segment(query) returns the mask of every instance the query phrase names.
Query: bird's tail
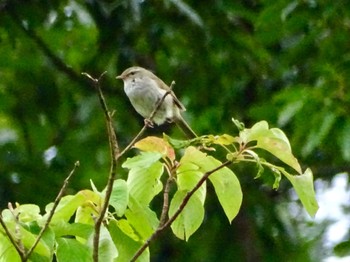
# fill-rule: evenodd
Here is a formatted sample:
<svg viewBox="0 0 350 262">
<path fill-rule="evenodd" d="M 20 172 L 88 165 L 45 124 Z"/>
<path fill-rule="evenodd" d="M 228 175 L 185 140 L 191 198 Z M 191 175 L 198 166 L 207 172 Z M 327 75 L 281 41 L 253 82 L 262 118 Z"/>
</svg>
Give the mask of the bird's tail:
<svg viewBox="0 0 350 262">
<path fill-rule="evenodd" d="M 198 137 L 197 135 L 192 129 L 189 125 L 183 118 L 180 114 L 175 118 L 174 122 L 176 123 L 176 124 L 190 140 L 191 139 Z"/>
</svg>

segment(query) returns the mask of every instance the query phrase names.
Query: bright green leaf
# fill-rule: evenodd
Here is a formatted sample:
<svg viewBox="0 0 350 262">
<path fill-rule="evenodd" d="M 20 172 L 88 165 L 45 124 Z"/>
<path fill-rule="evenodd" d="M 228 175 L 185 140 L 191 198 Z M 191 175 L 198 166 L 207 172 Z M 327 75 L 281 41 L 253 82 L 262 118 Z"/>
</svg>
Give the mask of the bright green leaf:
<svg viewBox="0 0 350 262">
<path fill-rule="evenodd" d="M 106 227 L 102 226 L 100 231 L 100 235 L 99 246 L 98 251 L 99 261 L 108 262 L 113 262 L 116 257 L 117 259 L 119 253 L 115 245 L 109 232 L 106 228 Z M 93 242 L 94 234 L 92 234 L 88 242 L 89 244 L 90 250 L 93 250 Z"/>
<path fill-rule="evenodd" d="M 210 144 L 225 145 L 230 145 L 235 142 L 237 142 L 237 138 L 229 135 L 228 134 L 225 134 L 221 135 L 207 135 L 202 137 L 201 140 L 202 141 L 206 144 Z"/>
<path fill-rule="evenodd" d="M 171 227 L 175 235 L 179 238 L 187 241 L 192 234 L 199 228 L 203 221 L 204 217 L 204 208 L 202 203 L 200 199 L 194 194 L 189 200 L 183 210 L 180 214 L 172 224 Z M 170 217 L 177 211 L 183 200 L 188 191 L 177 191 L 171 201 L 169 211 L 169 215 Z"/>
<path fill-rule="evenodd" d="M 39 206 L 31 204 L 23 204 L 25 205 L 20 205 L 15 209 L 19 214 L 19 219 L 20 221 L 25 223 L 28 222 L 37 221 L 41 219 L 40 210 Z"/>
<path fill-rule="evenodd" d="M 90 190 L 83 190 L 78 193 L 79 194 L 84 197 L 84 201 L 79 205 L 76 211 L 75 218 L 75 222 L 79 222 L 80 223 L 93 225 L 94 223 L 92 215 L 97 217 L 99 208 L 102 204 L 102 201 L 101 194 Z"/>
<path fill-rule="evenodd" d="M 198 182 L 203 176 L 203 172 L 199 171 L 197 166 L 191 163 L 186 162 L 182 161 L 180 166 L 177 171 L 177 180 L 178 190 L 189 191 L 193 189 Z M 206 195 L 206 185 L 205 181 L 202 185 L 195 193 L 197 196 L 201 201 L 202 205 L 204 205 L 204 203 Z"/>
<path fill-rule="evenodd" d="M 296 192 L 304 207 L 307 211 L 311 217 L 314 217 L 319 207 L 316 199 L 313 182 L 313 175 L 311 169 L 307 169 L 302 175 L 291 175 L 283 170 L 281 170 L 282 172 L 288 179 L 292 184 Z"/>
<path fill-rule="evenodd" d="M 252 141 L 256 141 L 258 147 L 267 151 L 272 154 L 279 159 L 296 170 L 300 174 L 302 173 L 301 168 L 297 160 L 292 153 L 290 144 L 288 139 L 281 129 L 275 128 L 269 129 L 267 121 L 262 121 L 257 123 L 250 129 L 245 129 L 244 131 L 240 132 L 240 136 L 245 143 L 247 144 Z"/>
<path fill-rule="evenodd" d="M 130 196 L 129 201 L 129 209 L 126 210 L 125 215 L 127 219 L 130 224 L 141 237 L 144 240 L 148 239 L 153 232 L 155 231 L 159 224 L 159 221 L 155 212 L 154 212 L 147 206 L 142 205 L 136 201 L 133 197 Z"/>
<path fill-rule="evenodd" d="M 130 238 L 134 240 L 135 242 L 139 242 L 140 240 L 139 236 L 137 235 L 132 227 L 129 223 L 128 220 L 124 219 L 119 219 L 121 220 L 116 220 L 117 225 L 120 230 L 126 235 Z"/>
<path fill-rule="evenodd" d="M 109 223 L 109 230 L 112 238 L 119 252 L 119 255 L 115 261 L 120 262 L 129 261 L 141 246 L 143 243 L 139 241 L 135 240 L 135 238 L 129 236 L 131 235 L 125 232 L 125 224 L 126 220 L 121 220 L 117 221 L 112 219 Z M 146 262 L 150 261 L 150 255 L 148 247 L 140 256 L 137 261 L 142 262 Z M 126 226 L 131 229 L 130 225 Z M 123 224 L 119 222 L 124 221 Z"/>
<path fill-rule="evenodd" d="M 243 196 L 239 181 L 234 173 L 228 168 L 224 167 L 211 175 L 209 178 L 213 185 L 216 193 L 218 197 L 220 203 L 223 208 L 226 215 L 230 223 L 238 213 L 240 209 L 242 202 Z M 213 157 L 209 157 L 213 163 L 215 163 L 219 166 L 221 163 Z"/>
<path fill-rule="evenodd" d="M 0 236 L 0 261 L 4 261 L 5 262 L 9 261 L 14 262 L 20 262 L 21 260 L 16 250 L 13 245 L 5 234 L 1 233 Z"/>
<path fill-rule="evenodd" d="M 188 147 L 180 162 L 180 166 L 178 172 L 178 179 L 179 189 L 191 190 L 197 183 L 204 174 L 205 172 L 209 172 L 222 164 L 221 162 L 211 156 L 208 156 L 197 149 L 193 147 Z M 209 178 L 213 184 L 217 195 L 226 215 L 230 222 L 237 214 L 240 208 L 242 200 L 242 193 L 238 179 L 230 169 L 223 167 L 209 176 Z M 203 205 L 204 202 L 203 193 L 198 195 L 197 197 Z"/>
<path fill-rule="evenodd" d="M 57 241 L 57 245 L 56 256 L 57 262 L 87 262 L 92 261 L 92 250 L 87 246 L 82 244 L 78 241 L 76 239 L 68 238 L 58 238 Z"/>
<path fill-rule="evenodd" d="M 129 197 L 126 181 L 121 179 L 117 179 L 119 180 L 114 181 L 113 188 L 110 200 L 110 205 L 114 207 L 115 211 L 118 216 L 122 216 L 124 213 L 127 207 L 128 201 L 128 195 Z"/>
<path fill-rule="evenodd" d="M 150 166 L 162 158 L 162 154 L 157 152 L 141 152 L 140 155 L 135 156 L 135 157 L 129 158 L 121 165 L 123 166 L 121 167 L 130 169 L 137 168 L 146 168 Z"/>
<path fill-rule="evenodd" d="M 235 125 L 239 131 L 243 131 L 245 127 L 243 122 L 240 122 L 239 120 L 232 118 L 232 121 Z"/>
<path fill-rule="evenodd" d="M 79 194 L 73 195 L 75 196 L 70 195 L 63 197 L 60 202 L 51 221 L 54 222 L 58 220 L 60 220 L 69 221 L 69 220 L 76 211 L 78 207 L 84 203 L 85 199 L 84 195 L 77 193 Z M 46 219 L 51 209 L 52 209 L 53 203 L 51 203 L 47 205 L 45 209 L 47 213 L 44 217 Z"/>
<path fill-rule="evenodd" d="M 50 225 L 50 227 L 54 232 L 56 237 L 59 237 L 69 235 L 79 237 L 84 239 L 87 240 L 94 231 L 94 225 L 89 224 L 75 223 L 69 223 L 62 220 Z"/>
<path fill-rule="evenodd" d="M 148 205 L 155 196 L 162 190 L 163 186 L 160 180 L 162 174 L 164 169 L 163 164 L 158 161 L 144 167 L 135 167 L 130 170 L 128 175 L 127 184 L 129 190 L 129 194 L 142 205 Z"/>
<path fill-rule="evenodd" d="M 37 236 L 37 233 L 33 233 L 29 230 L 33 230 L 33 227 L 29 227 L 25 224 L 21 225 L 16 222 L 13 219 L 12 221 L 8 221 L 6 222 L 6 226 L 13 236 L 17 235 L 21 237 L 21 241 L 26 249 L 29 249 L 33 245 L 36 240 Z M 53 249 L 52 241 L 50 241 L 50 235 L 53 231 L 48 230 L 46 234 L 39 242 L 33 252 L 38 254 L 36 255 L 43 257 L 43 259 L 46 258 L 50 258 L 52 254 L 53 250 L 52 247 Z M 13 252 L 5 246 L 3 252 Z M 1 233 L 0 235 L 5 235 L 5 232 L 2 232 L 4 228 L 0 227 L 0 231 Z M 0 247 L 2 244 L 2 242 L 0 242 Z M 0 259 L 1 257 L 1 252 L 0 254 Z M 52 235 L 51 234 L 51 239 L 52 239 Z M 39 230 L 35 230 L 33 231 L 37 231 Z"/>
<path fill-rule="evenodd" d="M 173 148 L 178 149 L 184 148 L 188 147 L 191 143 L 191 141 L 189 140 L 180 140 L 172 138 L 171 137 L 166 135 L 167 134 L 163 134 L 164 140 L 166 140 Z"/>
<path fill-rule="evenodd" d="M 149 136 L 135 143 L 134 147 L 147 152 L 157 152 L 167 157 L 172 160 L 176 159 L 175 158 L 175 154 L 174 150 L 166 140 L 158 137 L 150 136 Z"/>
<path fill-rule="evenodd" d="M 280 182 L 282 177 L 281 174 L 281 172 L 277 169 L 273 168 L 272 170 L 274 177 L 275 175 L 275 180 L 272 187 L 277 190 L 279 187 Z"/>
</svg>

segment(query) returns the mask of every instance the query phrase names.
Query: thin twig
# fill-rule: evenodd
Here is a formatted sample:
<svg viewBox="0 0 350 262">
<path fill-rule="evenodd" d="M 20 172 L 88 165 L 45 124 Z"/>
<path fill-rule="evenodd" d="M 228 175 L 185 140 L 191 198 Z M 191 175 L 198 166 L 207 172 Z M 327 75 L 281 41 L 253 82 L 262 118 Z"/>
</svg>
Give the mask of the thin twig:
<svg viewBox="0 0 350 262">
<path fill-rule="evenodd" d="M 45 224 L 38 235 L 36 239 L 36 240 L 32 246 L 28 251 L 25 256 L 25 261 L 29 258 L 32 253 L 42 237 L 42 236 L 48 227 L 56 210 L 63 195 L 68 185 L 70 179 L 74 173 L 76 169 L 80 165 L 79 161 L 75 162 L 75 163 L 73 168 L 67 177 L 64 181 L 63 185 L 60 190 L 54 202 L 53 206 L 45 223 Z"/>
<path fill-rule="evenodd" d="M 205 173 L 202 177 L 197 183 L 193 189 L 186 194 L 178 209 L 163 225 L 158 227 L 156 230 L 146 241 L 135 254 L 130 261 L 132 262 L 137 260 L 136 259 L 144 252 L 145 249 L 149 247 L 151 241 L 155 239 L 163 230 L 170 226 L 181 213 L 187 204 L 189 200 L 192 196 L 201 186 L 208 178 L 210 175 L 224 167 L 232 163 L 231 161 L 226 161 L 214 169 Z"/>
<path fill-rule="evenodd" d="M 100 213 L 95 222 L 95 231 L 93 241 L 93 261 L 98 262 L 98 256 L 101 226 L 104 221 L 105 215 L 108 209 L 109 203 L 113 188 L 113 186 L 116 176 L 116 172 L 117 162 L 121 155 L 119 152 L 119 148 L 117 140 L 115 131 L 113 126 L 112 115 L 109 110 L 100 86 L 100 81 L 106 72 L 103 72 L 97 80 L 86 73 L 81 73 L 93 81 L 94 86 L 98 92 L 98 96 L 105 115 L 108 136 L 110 149 L 111 158 L 111 162 L 110 171 L 106 188 L 105 198 Z"/>
<path fill-rule="evenodd" d="M 17 243 L 17 242 L 12 235 L 10 231 L 7 227 L 4 221 L 3 220 L 2 216 L 0 214 L 0 223 L 4 229 L 7 236 L 12 244 L 15 248 L 21 259 L 21 261 L 25 261 L 25 252 Z"/>
<path fill-rule="evenodd" d="M 157 112 L 159 110 L 167 95 L 171 94 L 171 89 L 175 82 L 173 81 L 170 88 L 157 103 L 155 106 L 155 107 L 148 118 L 151 122 Z M 145 123 L 143 127 L 140 131 L 133 139 L 124 149 L 120 154 L 120 155 L 124 155 L 138 140 L 143 134 L 147 128 L 149 126 Z"/>
<path fill-rule="evenodd" d="M 166 221 L 166 219 L 169 209 L 169 197 L 170 187 L 173 180 L 173 177 L 169 176 L 167 180 L 164 188 L 163 201 L 163 206 L 160 218 L 159 227 L 162 227 Z"/>
</svg>

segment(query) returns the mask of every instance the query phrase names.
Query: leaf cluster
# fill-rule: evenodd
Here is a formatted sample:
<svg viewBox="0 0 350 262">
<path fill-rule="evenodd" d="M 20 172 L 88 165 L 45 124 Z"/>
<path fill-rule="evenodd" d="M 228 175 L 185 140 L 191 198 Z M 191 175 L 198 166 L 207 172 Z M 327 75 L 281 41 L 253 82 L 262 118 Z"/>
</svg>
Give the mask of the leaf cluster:
<svg viewBox="0 0 350 262">
<path fill-rule="evenodd" d="M 59 261 L 91 261 L 94 250 L 96 229 L 96 220 L 100 215 L 105 216 L 99 232 L 98 257 L 104 261 L 126 261 L 131 260 L 150 261 L 149 243 L 170 225 L 174 236 L 187 241 L 203 222 L 205 215 L 205 201 L 207 197 L 207 182 L 211 183 L 221 206 L 229 222 L 235 218 L 241 207 L 243 195 L 239 180 L 229 166 L 247 162 L 255 163 L 258 169 L 255 178 L 264 175 L 264 168 L 270 168 L 275 176 L 274 188 L 277 189 L 282 176 L 286 177 L 291 183 L 308 213 L 313 217 L 318 208 L 313 187 L 313 177 L 310 168 L 303 173 L 297 159 L 293 156 L 288 139 L 280 129 L 274 128 L 270 129 L 265 121 L 257 123 L 252 128 L 244 128 L 238 121 L 232 120 L 240 129 L 238 137 L 226 134 L 218 136 L 209 135 L 196 138 L 190 141 L 180 141 L 164 135 L 164 138 L 147 137 L 139 141 L 133 146 L 139 150 L 139 154 L 129 158 L 121 165 L 128 170 L 127 180 L 119 179 L 113 181 L 111 195 L 107 198 L 109 209 L 106 214 L 102 212 L 106 197 L 107 188 L 100 193 L 92 182 L 92 190 L 81 190 L 77 194 L 64 196 L 56 203 L 47 204 L 45 214 L 41 216 L 39 207 L 32 204 L 17 205 L 2 211 L 1 220 L 3 226 L 1 230 L 2 250 L 0 254 L 6 261 L 11 257 L 12 261 L 23 261 L 23 253 L 33 247 L 33 252 L 29 258 L 33 261 L 51 261 L 54 257 Z M 285 168 L 271 163 L 261 158 L 256 151 L 258 149 L 265 150 L 277 158 L 288 167 L 292 168 L 293 173 L 287 172 Z M 161 192 L 163 193 L 163 204 L 160 216 L 151 208 L 152 201 Z M 227 154 L 226 161 L 222 162 L 209 154 L 217 147 L 225 148 Z M 175 151 L 185 149 L 179 159 Z M 39 238 L 38 233 L 43 226 L 45 230 Z M 176 186 L 176 190 L 169 190 L 172 184 Z"/>
</svg>

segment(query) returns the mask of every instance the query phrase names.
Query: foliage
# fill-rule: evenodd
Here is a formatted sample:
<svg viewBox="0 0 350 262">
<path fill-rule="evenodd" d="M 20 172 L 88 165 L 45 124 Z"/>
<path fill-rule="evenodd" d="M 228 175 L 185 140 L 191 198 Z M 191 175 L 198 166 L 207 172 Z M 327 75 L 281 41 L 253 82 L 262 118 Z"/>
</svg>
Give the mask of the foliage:
<svg viewBox="0 0 350 262">
<path fill-rule="evenodd" d="M 102 210 L 105 200 L 114 211 L 109 211 L 101 228 L 98 246 L 99 259 L 103 261 L 135 261 L 137 257 L 141 261 L 150 261 L 150 256 L 148 248 L 149 243 L 157 234 L 170 225 L 174 235 L 183 240 L 188 240 L 197 230 L 203 222 L 205 211 L 204 204 L 207 192 L 206 184 L 208 179 L 212 184 L 219 201 L 230 223 L 235 218 L 241 207 L 243 195 L 239 181 L 233 171 L 226 166 L 232 164 L 236 165 L 245 161 L 255 163 L 258 167 L 258 177 L 262 175 L 264 167 L 271 169 L 275 175 L 274 189 L 278 188 L 282 173 L 289 179 L 309 214 L 314 216 L 318 208 L 313 187 L 313 177 L 309 168 L 302 175 L 300 165 L 293 155 L 287 138 L 281 130 L 276 128 L 269 129 L 267 122 L 263 121 L 248 129 L 241 128 L 239 135 L 235 137 L 228 135 L 215 136 L 211 135 L 196 138 L 191 141 L 177 141 L 166 135 L 163 139 L 149 136 L 137 142 L 135 146 L 141 153 L 126 160 L 121 166 L 129 170 L 127 180 L 119 179 L 113 181 L 111 196 L 107 199 L 106 190 L 100 193 L 92 183 L 93 191 L 85 189 L 74 195 L 68 195 L 60 199 L 58 204 L 48 204 L 45 209 L 46 214 L 41 216 L 39 207 L 32 204 L 26 204 L 3 210 L 1 217 L 2 227 L 2 251 L 0 255 L 5 262 L 10 260 L 23 261 L 27 259 L 26 250 L 35 249 L 29 257 L 31 261 L 52 261 L 53 257 L 58 261 L 92 261 L 94 247 L 95 221 L 97 216 L 105 216 Z M 254 151 L 259 148 L 268 151 L 294 170 L 297 174 L 291 174 L 282 168 L 263 159 Z M 220 146 L 227 151 L 227 160 L 224 164 L 203 150 L 214 150 L 210 146 Z M 151 202 L 161 191 L 165 197 L 160 220 L 155 211 L 150 208 Z M 182 144 L 189 143 L 180 159 L 176 159 L 175 148 L 170 144 Z M 176 190 L 170 196 L 169 187 L 172 183 L 176 183 Z M 162 177 L 167 174 L 166 185 L 163 189 Z M 202 151 L 190 144 L 201 144 Z M 234 120 L 240 128 L 243 124 Z M 40 227 L 43 234 L 37 234 Z"/>
</svg>

